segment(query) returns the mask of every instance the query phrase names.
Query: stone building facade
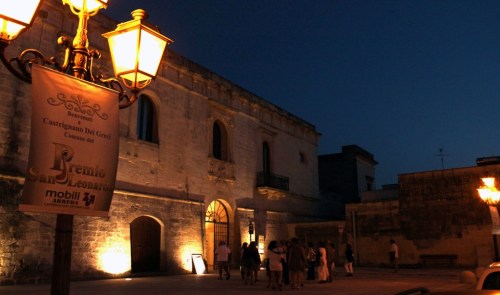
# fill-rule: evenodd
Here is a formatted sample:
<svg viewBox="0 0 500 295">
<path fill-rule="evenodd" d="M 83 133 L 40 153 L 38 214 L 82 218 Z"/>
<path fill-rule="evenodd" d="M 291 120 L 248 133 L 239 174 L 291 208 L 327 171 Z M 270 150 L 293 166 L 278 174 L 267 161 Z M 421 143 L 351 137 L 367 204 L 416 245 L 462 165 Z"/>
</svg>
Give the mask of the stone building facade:
<svg viewBox="0 0 500 295">
<path fill-rule="evenodd" d="M 119 160 L 116 185 L 108 218 L 75 216 L 73 230 L 72 279 L 117 277 L 143 272 L 164 272 L 170 274 L 190 273 L 193 268 L 193 255 L 202 254 L 209 267 L 213 264 L 214 245 L 220 240 L 226 240 L 235 254 L 243 241 L 259 240 L 261 249 L 272 239 L 289 239 L 288 224 L 319 220 L 314 212 L 321 206 L 318 195 L 317 146 L 319 135 L 314 126 L 168 49 L 159 70 L 158 77 L 141 94 L 140 100 L 131 107 L 120 111 L 120 137 Z M 27 279 L 46 279 L 50 277 L 53 254 L 56 216 L 52 214 L 18 212 L 17 207 L 23 186 L 29 147 L 31 102 L 31 87 L 13 77 L 4 67 L 0 67 L 0 93 L 3 102 L 0 106 L 0 281 Z M 7 56 L 17 55 L 23 48 L 36 48 L 49 56 L 60 57 L 61 51 L 55 41 L 57 35 L 73 36 L 78 19 L 59 0 L 45 0 L 32 28 L 9 46 Z M 96 61 L 94 70 L 106 76 L 112 75 L 107 42 L 100 34 L 116 29 L 116 22 L 99 13 L 89 21 L 90 46 L 102 52 L 102 58 Z M 251 236 L 248 229 L 250 221 L 256 226 Z M 233 262 L 236 266 L 240 255 L 234 255 Z"/>
<path fill-rule="evenodd" d="M 500 177 L 500 164 L 404 174 L 399 175 L 399 188 L 397 198 L 382 198 L 378 200 L 371 198 L 364 202 L 346 205 L 346 241 L 352 243 L 357 253 L 358 263 L 365 265 L 381 265 L 388 264 L 389 239 L 394 239 L 400 246 L 400 263 L 409 266 L 435 265 L 446 266 L 464 266 L 468 267 L 485 266 L 493 261 L 498 251 L 497 236 L 492 233 L 492 220 L 488 206 L 479 197 L 476 189 L 482 185 L 481 177 Z M 394 196 L 392 192 L 388 194 Z"/>
<path fill-rule="evenodd" d="M 333 208 L 337 219 L 344 219 L 345 215 L 345 204 L 350 203 L 358 203 L 361 199 L 361 195 L 366 192 L 375 190 L 376 183 L 375 180 L 375 166 L 378 164 L 372 154 L 357 145 L 344 145 L 340 153 L 328 154 L 318 156 L 319 185 L 320 193 L 323 199 L 332 203 L 331 209 Z"/>
</svg>

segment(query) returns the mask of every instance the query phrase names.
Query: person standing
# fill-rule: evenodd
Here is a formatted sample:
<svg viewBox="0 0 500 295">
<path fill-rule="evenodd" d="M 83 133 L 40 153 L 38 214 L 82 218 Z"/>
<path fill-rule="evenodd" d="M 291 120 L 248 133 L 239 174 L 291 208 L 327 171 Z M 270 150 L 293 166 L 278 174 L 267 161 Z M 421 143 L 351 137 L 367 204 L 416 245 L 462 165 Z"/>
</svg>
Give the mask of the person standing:
<svg viewBox="0 0 500 295">
<path fill-rule="evenodd" d="M 241 247 L 240 250 L 240 270 L 241 276 L 244 281 L 245 277 L 245 273 L 242 263 L 243 265 L 243 255 L 245 251 L 248 247 L 248 243 L 246 242 L 244 242 Z"/>
<path fill-rule="evenodd" d="M 296 238 L 291 238 L 291 246 L 289 249 L 288 263 L 288 267 L 290 272 L 291 280 L 291 289 L 299 289 L 303 284 L 303 273 L 306 266 L 307 258 L 305 250 L 303 246 L 299 244 L 299 240 Z"/>
<path fill-rule="evenodd" d="M 316 250 L 312 242 L 308 242 L 307 255 L 308 266 L 307 267 L 307 280 L 315 280 L 316 264 Z"/>
<path fill-rule="evenodd" d="M 318 282 L 321 283 L 326 283 L 328 278 L 328 270 L 326 254 L 325 244 L 322 240 L 318 244 L 317 258 L 316 256 L 318 266 L 317 270 L 318 274 Z"/>
<path fill-rule="evenodd" d="M 231 252 L 231 251 L 224 241 L 219 241 L 219 245 L 215 251 L 216 258 L 219 271 L 219 278 L 217 279 L 221 280 L 222 278 L 222 272 L 224 268 L 226 275 L 226 280 L 229 280 L 230 276 L 229 267 L 229 263 Z"/>
<path fill-rule="evenodd" d="M 399 248 L 395 241 L 392 238 L 390 241 L 390 252 L 389 250 L 390 262 L 391 264 L 394 268 L 394 272 L 397 272 L 398 270 L 398 264 L 399 252 Z"/>
<path fill-rule="evenodd" d="M 290 246 L 288 241 L 282 240 L 280 242 L 279 248 L 280 252 L 284 254 L 285 256 L 287 258 L 283 259 L 282 261 L 283 267 L 282 274 L 283 285 L 288 285 L 290 284 L 290 280 L 288 263 L 287 259 L 285 259 L 288 258 L 288 251 Z"/>
<path fill-rule="evenodd" d="M 349 244 L 346 244 L 345 254 L 345 258 L 346 260 L 344 265 L 346 272 L 346 276 L 353 276 L 353 268 L 354 254 L 352 248 L 353 247 Z"/>
<path fill-rule="evenodd" d="M 267 283 L 267 288 L 270 288 L 271 286 L 271 281 L 272 277 L 270 268 L 269 259 L 266 254 L 266 256 L 264 260 L 265 267 L 266 271 Z"/>
<path fill-rule="evenodd" d="M 329 239 L 326 243 L 327 260 L 327 264 L 329 273 L 327 281 L 330 282 L 334 281 L 333 280 L 334 270 L 335 266 L 334 261 L 335 249 L 333 246 L 333 245 Z"/>
<path fill-rule="evenodd" d="M 269 263 L 270 277 L 270 284 L 267 286 L 270 287 L 274 290 L 277 289 L 282 290 L 282 275 L 283 269 L 282 260 L 285 260 L 286 258 L 285 254 L 282 253 L 278 247 L 277 241 L 273 240 L 268 244 L 267 258 Z"/>
</svg>

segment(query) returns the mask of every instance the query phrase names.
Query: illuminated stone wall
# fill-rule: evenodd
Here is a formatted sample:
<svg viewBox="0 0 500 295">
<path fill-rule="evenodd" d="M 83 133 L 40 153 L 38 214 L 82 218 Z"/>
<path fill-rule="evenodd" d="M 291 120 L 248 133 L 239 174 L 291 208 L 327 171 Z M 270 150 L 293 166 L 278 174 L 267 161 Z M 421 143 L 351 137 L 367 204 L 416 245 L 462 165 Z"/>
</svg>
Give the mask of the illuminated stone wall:
<svg viewBox="0 0 500 295">
<path fill-rule="evenodd" d="M 200 204 L 185 202 L 159 197 L 149 197 L 145 198 L 132 194 L 115 193 L 109 219 L 95 218 L 82 218 L 81 223 L 75 222 L 74 230 L 73 267 L 74 276 L 86 278 L 93 277 L 107 277 L 117 274 L 122 275 L 130 273 L 130 223 L 139 216 L 148 216 L 154 218 L 161 226 L 162 245 L 160 259 L 160 266 L 163 271 L 173 274 L 191 273 L 191 254 L 202 253 L 202 246 Z"/>
<path fill-rule="evenodd" d="M 78 279 L 128 276 L 131 272 L 130 227 L 140 217 L 149 217 L 161 226 L 161 238 L 160 271 L 168 274 L 191 273 L 191 254 L 214 255 L 207 250 L 204 220 L 208 204 L 216 200 L 226 205 L 229 220 L 229 244 L 236 253 L 245 237 L 245 227 L 251 219 L 255 224 L 256 235 L 265 237 L 265 241 L 290 238 L 286 225 L 291 222 L 317 220 L 316 211 L 319 207 L 316 145 L 320 135 L 312 125 L 170 50 L 165 55 L 156 80 L 143 92 L 154 104 L 158 118 L 158 144 L 139 140 L 136 132 L 138 105 L 120 111 L 120 144 L 117 180 L 109 218 L 75 216 L 74 223 L 72 265 L 72 279 Z M 28 157 L 31 107 L 31 87 L 13 77 L 2 65 L 0 71 L 0 93 L 3 102 L 0 106 L 0 184 L 2 188 L 0 208 L 2 215 L 0 227 L 0 281 L 8 283 L 26 281 L 46 280 L 50 279 L 54 239 L 55 215 L 45 214 L 20 213 L 16 210 L 24 180 L 23 176 Z M 55 45 L 58 34 L 74 36 L 77 19 L 60 1 L 49 0 L 43 2 L 42 11 L 31 29 L 7 49 L 7 56 L 17 55 L 22 49 L 33 47 L 51 56 L 61 57 L 62 51 Z M 95 61 L 95 72 L 108 77 L 112 75 L 107 42 L 100 34 L 115 29 L 117 23 L 100 13 L 89 20 L 89 46 L 102 52 L 102 58 Z M 272 173 L 289 178 L 289 190 L 270 189 L 256 190 L 256 174 L 262 171 L 262 145 L 265 140 L 271 147 Z M 211 149 L 213 122 L 221 122 L 227 131 L 228 158 L 224 160 L 215 159 Z M 115 269 L 108 269 L 107 259 L 114 261 Z"/>
<path fill-rule="evenodd" d="M 10 284 L 17 281 L 28 282 L 36 282 L 36 279 L 47 279 L 51 268 L 54 236 L 55 220 L 55 216 L 35 214 L 28 216 L 17 211 L 17 207 L 22 187 L 21 179 L 17 178 L 5 178 L 4 176 L 0 178 L 0 285 L 5 283 Z"/>
</svg>

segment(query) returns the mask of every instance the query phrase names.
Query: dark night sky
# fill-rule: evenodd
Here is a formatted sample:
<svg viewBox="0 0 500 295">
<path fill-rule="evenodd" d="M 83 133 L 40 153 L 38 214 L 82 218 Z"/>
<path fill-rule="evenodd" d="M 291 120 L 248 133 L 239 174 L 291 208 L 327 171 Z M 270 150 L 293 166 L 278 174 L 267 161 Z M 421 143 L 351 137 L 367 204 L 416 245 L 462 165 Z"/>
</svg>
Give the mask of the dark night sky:
<svg viewBox="0 0 500 295">
<path fill-rule="evenodd" d="M 263 0 L 218 0 L 210 1 L 188 0 L 110 0 L 109 9 L 102 11 L 121 22 L 130 19 L 129 13 L 136 8 L 143 8 L 150 13 L 149 21 L 159 26 L 161 32 L 174 40 L 171 49 L 263 98 L 312 123 L 322 135 L 319 142 L 318 154 L 339 153 L 342 145 L 356 144 L 373 154 L 378 162 L 376 173 L 377 186 L 397 182 L 397 174 L 442 169 L 439 149 L 443 148 L 445 168 L 474 166 L 477 157 L 500 155 L 499 122 L 500 100 L 500 1 L 466 0 Z"/>
</svg>

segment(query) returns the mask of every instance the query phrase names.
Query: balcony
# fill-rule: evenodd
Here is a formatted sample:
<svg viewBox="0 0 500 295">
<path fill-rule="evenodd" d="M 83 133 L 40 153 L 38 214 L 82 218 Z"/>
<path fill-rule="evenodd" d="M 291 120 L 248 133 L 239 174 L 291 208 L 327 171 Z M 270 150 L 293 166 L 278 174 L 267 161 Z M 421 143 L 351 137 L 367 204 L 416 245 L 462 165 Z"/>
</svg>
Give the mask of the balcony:
<svg viewBox="0 0 500 295">
<path fill-rule="evenodd" d="M 259 172 L 257 175 L 257 181 L 256 185 L 258 189 L 265 188 L 269 189 L 270 188 L 284 191 L 288 191 L 289 189 L 289 178 L 287 177 L 274 174 L 270 173 Z"/>
<path fill-rule="evenodd" d="M 209 179 L 226 182 L 232 182 L 235 180 L 234 171 L 234 163 L 220 160 L 210 157 L 208 159 L 208 173 Z"/>
</svg>

